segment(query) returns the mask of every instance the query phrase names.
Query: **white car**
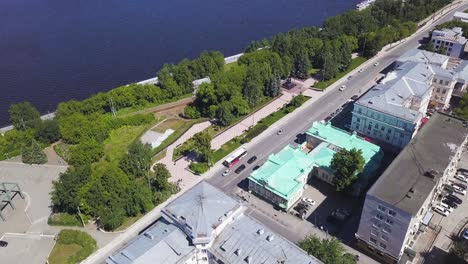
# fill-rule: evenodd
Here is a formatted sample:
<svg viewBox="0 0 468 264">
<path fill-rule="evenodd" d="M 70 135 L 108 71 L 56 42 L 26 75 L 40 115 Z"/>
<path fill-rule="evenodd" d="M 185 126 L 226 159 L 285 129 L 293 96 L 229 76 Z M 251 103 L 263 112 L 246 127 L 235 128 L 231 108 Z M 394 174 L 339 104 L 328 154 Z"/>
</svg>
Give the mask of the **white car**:
<svg viewBox="0 0 468 264">
<path fill-rule="evenodd" d="M 346 85 L 342 85 L 339 89 L 341 91 L 345 90 L 346 89 Z"/>
<path fill-rule="evenodd" d="M 230 172 L 232 170 L 228 169 L 224 171 L 222 175 L 225 176 L 227 176 Z"/>
<path fill-rule="evenodd" d="M 459 194 L 464 195 L 466 194 L 466 190 L 463 189 L 456 185 L 453 184 L 451 185 L 455 192 Z"/>
<path fill-rule="evenodd" d="M 443 207 L 451 213 L 452 213 L 454 209 L 448 205 L 442 202 L 439 202 L 438 205 L 439 206 Z"/>
<path fill-rule="evenodd" d="M 455 175 L 454 178 L 459 180 L 465 183 L 468 183 L 468 180 L 464 175 L 459 173 L 460 174 Z"/>
<path fill-rule="evenodd" d="M 463 233 L 462 234 L 462 238 L 466 240 L 468 240 L 468 229 L 465 229 Z"/>
<path fill-rule="evenodd" d="M 379 64 L 379 62 L 377 62 L 373 64 L 375 65 L 373 66 L 378 66 Z"/>
<path fill-rule="evenodd" d="M 439 213 L 444 216 L 448 216 L 449 215 L 449 211 L 443 207 L 441 206 L 435 206 L 434 205 L 433 210 Z"/>
<path fill-rule="evenodd" d="M 360 70 L 359 68 L 359 73 L 362 73 L 363 71 L 362 67 Z"/>
<path fill-rule="evenodd" d="M 307 197 L 303 197 L 302 200 L 303 202 L 311 205 L 314 206 L 316 202 L 310 198 Z"/>
</svg>

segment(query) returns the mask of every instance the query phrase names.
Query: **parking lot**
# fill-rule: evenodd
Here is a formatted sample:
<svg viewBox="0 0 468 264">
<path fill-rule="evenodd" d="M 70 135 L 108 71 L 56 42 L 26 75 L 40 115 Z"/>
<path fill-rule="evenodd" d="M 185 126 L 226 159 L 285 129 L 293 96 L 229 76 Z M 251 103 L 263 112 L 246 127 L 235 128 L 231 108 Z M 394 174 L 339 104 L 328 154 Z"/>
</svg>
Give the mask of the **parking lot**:
<svg viewBox="0 0 468 264">
<path fill-rule="evenodd" d="M 9 242 L 8 247 L 0 247 L 0 263 L 11 264 L 21 264 L 25 263 L 36 264 L 40 264 L 47 263 L 47 259 L 52 249 L 55 244 L 54 236 L 46 236 L 38 234 L 29 234 L 19 235 L 7 234 L 0 238 L 0 240 L 4 240 Z"/>
</svg>

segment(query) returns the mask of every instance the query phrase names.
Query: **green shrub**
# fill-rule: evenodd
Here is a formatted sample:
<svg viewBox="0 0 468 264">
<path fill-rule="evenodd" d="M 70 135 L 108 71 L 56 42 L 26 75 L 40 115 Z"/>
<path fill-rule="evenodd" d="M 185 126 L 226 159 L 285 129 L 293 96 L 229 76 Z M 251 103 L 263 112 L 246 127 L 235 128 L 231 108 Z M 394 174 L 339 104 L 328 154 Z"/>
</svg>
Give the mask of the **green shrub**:
<svg viewBox="0 0 468 264">
<path fill-rule="evenodd" d="M 209 165 L 207 163 L 203 162 L 199 163 L 191 163 L 189 167 L 190 167 L 190 169 L 196 173 L 197 173 L 201 174 L 205 172 L 209 169 Z"/>
<path fill-rule="evenodd" d="M 48 160 L 46 155 L 42 149 L 42 148 L 38 142 L 34 140 L 32 140 L 32 142 L 31 146 L 23 148 L 22 153 L 22 161 L 23 163 L 32 164 L 43 164 L 47 162 Z"/>
<path fill-rule="evenodd" d="M 243 144 L 248 142 L 260 134 L 268 128 L 268 125 L 267 125 L 263 123 L 259 123 L 247 132 L 244 138 L 242 138 L 241 143 Z"/>
<path fill-rule="evenodd" d="M 82 223 L 78 215 L 73 215 L 65 213 L 59 213 L 51 215 L 48 219 L 48 225 L 55 226 L 77 226 L 81 227 Z"/>
</svg>

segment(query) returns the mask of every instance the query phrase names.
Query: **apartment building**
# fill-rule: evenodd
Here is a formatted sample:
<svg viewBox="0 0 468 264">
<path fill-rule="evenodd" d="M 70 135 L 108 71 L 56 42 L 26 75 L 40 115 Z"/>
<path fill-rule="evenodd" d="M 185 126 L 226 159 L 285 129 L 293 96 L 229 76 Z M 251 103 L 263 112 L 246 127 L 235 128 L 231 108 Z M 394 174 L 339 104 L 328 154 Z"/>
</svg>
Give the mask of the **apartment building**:
<svg viewBox="0 0 468 264">
<path fill-rule="evenodd" d="M 446 55 L 451 57 L 458 58 L 462 57 L 464 53 L 465 43 L 466 45 L 467 39 L 463 35 L 463 31 L 461 27 L 456 27 L 452 29 L 445 28 L 440 30 L 434 30 L 431 37 L 431 41 L 433 45 L 435 50 L 444 49 Z"/>
<path fill-rule="evenodd" d="M 254 219 L 244 214 L 245 207 L 240 203 L 207 182 L 203 181 L 198 184 L 167 205 L 162 211 L 162 217 L 133 240 L 115 254 L 107 258 L 106 264 L 128 264 L 132 263 L 145 264 L 248 264 L 256 263 L 313 264 L 321 262 L 298 247 L 298 246 L 272 231 Z"/>
<path fill-rule="evenodd" d="M 447 178 L 456 172 L 456 165 L 467 142 L 468 130 L 468 122 L 446 114 L 436 113 L 421 130 L 400 153 L 367 193 L 358 230 L 355 235 L 361 247 L 381 257 L 381 262 L 390 263 L 397 263 L 406 251 L 410 250 L 422 230 L 422 222 L 430 220 L 432 214 L 431 207 L 442 191 L 442 185 L 447 182 Z"/>
</svg>

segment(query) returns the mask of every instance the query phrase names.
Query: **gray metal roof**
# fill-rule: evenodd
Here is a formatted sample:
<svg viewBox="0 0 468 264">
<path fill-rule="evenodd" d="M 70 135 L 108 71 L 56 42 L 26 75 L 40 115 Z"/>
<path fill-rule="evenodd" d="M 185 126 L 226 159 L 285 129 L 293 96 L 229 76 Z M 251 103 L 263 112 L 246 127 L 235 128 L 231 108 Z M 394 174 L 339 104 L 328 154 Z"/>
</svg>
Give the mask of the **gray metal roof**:
<svg viewBox="0 0 468 264">
<path fill-rule="evenodd" d="M 190 242 L 187 237 L 186 234 L 163 218 L 161 218 L 135 239 L 125 246 L 126 247 L 106 260 L 106 264 L 141 264 L 145 263 L 158 264 L 179 263 L 183 263 L 194 254 L 195 248 Z"/>
<path fill-rule="evenodd" d="M 204 181 L 202 181 L 173 201 L 166 206 L 163 210 L 164 213 L 189 227 L 191 234 L 194 238 L 193 243 L 197 244 L 199 239 L 201 243 L 208 243 L 214 239 L 213 234 L 213 230 L 220 224 L 233 212 L 237 210 L 240 206 L 238 202 L 215 187 Z"/>
<path fill-rule="evenodd" d="M 455 27 L 451 29 L 444 28 L 440 30 L 434 30 L 432 33 L 432 39 L 454 42 L 462 44 L 466 43 L 467 39 L 462 36 L 463 32 L 462 28 L 458 27 Z"/>
<path fill-rule="evenodd" d="M 468 135 L 468 126 L 464 124 L 463 120 L 445 114 L 435 113 L 430 119 L 421 129 L 421 130 L 400 153 L 367 193 L 413 215 L 417 214 L 426 199 L 435 186 L 438 180 L 449 164 L 458 146 L 460 146 Z M 432 170 L 440 172 L 434 179 L 425 175 Z"/>
<path fill-rule="evenodd" d="M 403 64 L 394 71 L 389 73 L 383 81 L 368 92 L 355 103 L 405 120 L 414 121 L 422 118 L 422 113 L 409 108 L 411 100 L 415 97 L 423 98 L 431 92 L 431 88 L 430 84 L 433 74 L 432 67 L 428 65 L 410 61 Z"/>
<path fill-rule="evenodd" d="M 397 60 L 401 62 L 411 61 L 415 62 L 426 63 L 436 65 L 442 65 L 448 61 L 449 60 L 449 56 L 443 55 L 414 48 L 409 50 L 402 55 Z"/>
<path fill-rule="evenodd" d="M 209 251 L 218 259 L 222 260 L 224 263 L 235 264 L 245 264 L 248 257 L 251 264 L 256 264 L 269 263 L 274 264 L 278 263 L 291 264 L 302 264 L 321 263 L 318 259 L 308 254 L 293 243 L 273 232 L 255 220 L 247 216 L 243 215 L 233 223 L 227 226 L 224 230 L 218 237 Z"/>
</svg>

